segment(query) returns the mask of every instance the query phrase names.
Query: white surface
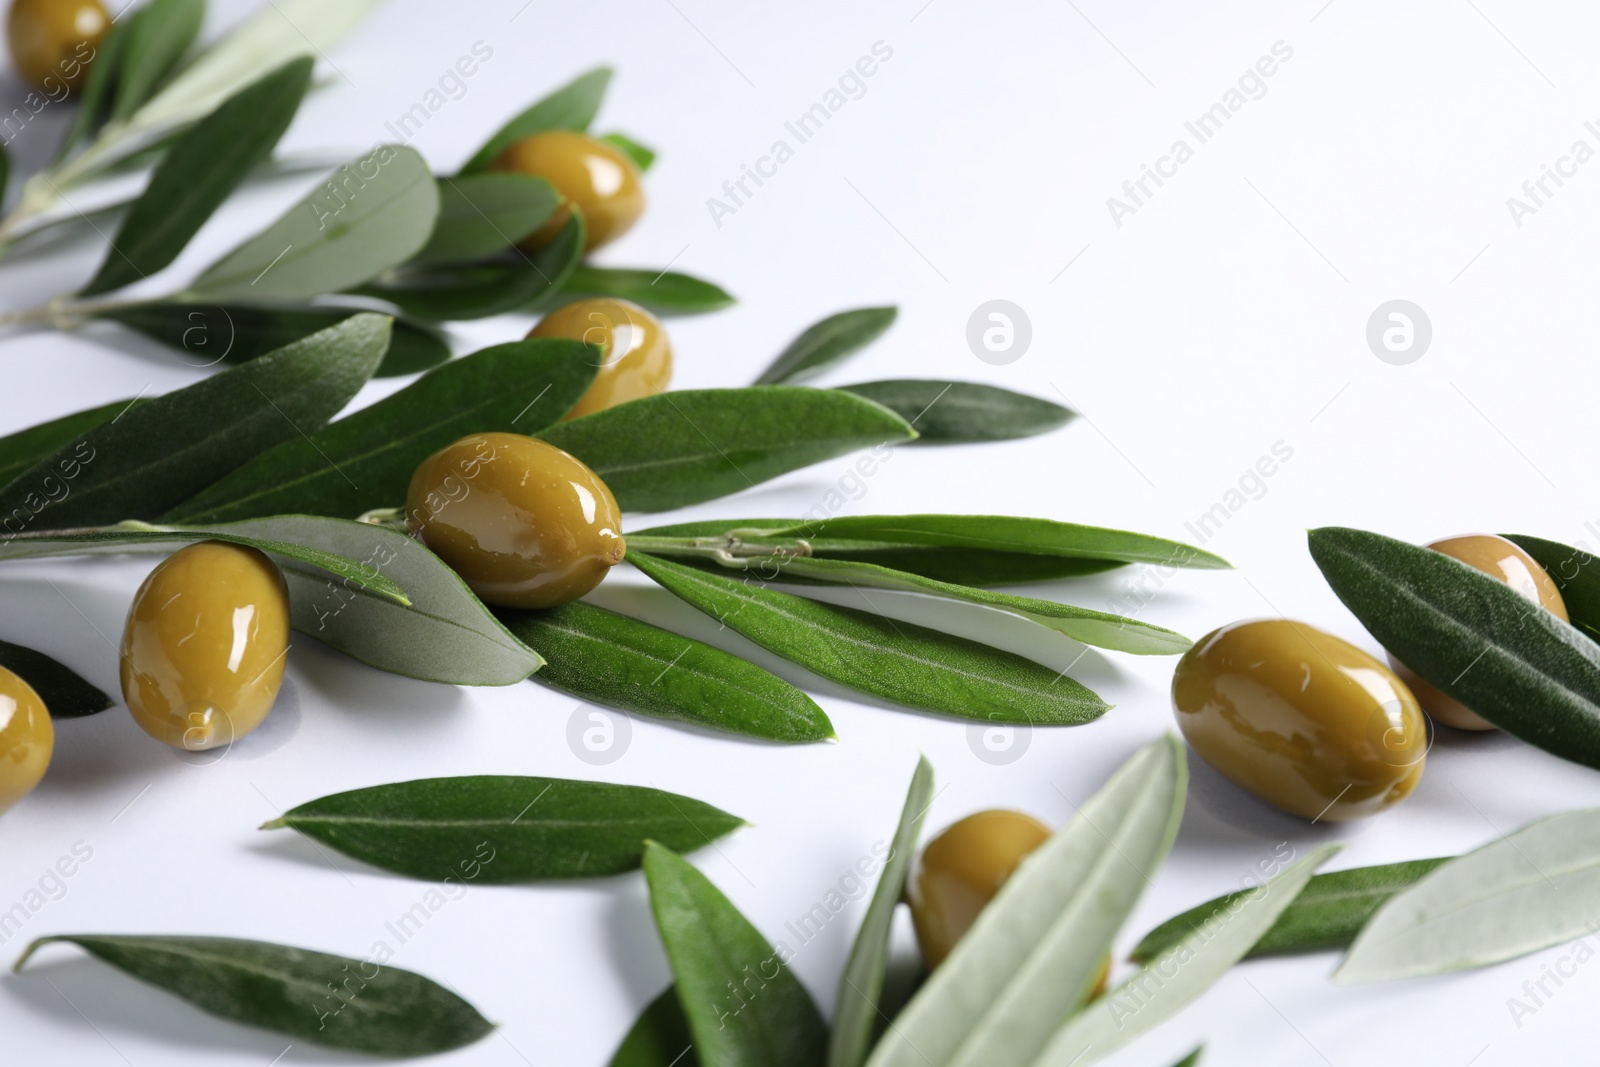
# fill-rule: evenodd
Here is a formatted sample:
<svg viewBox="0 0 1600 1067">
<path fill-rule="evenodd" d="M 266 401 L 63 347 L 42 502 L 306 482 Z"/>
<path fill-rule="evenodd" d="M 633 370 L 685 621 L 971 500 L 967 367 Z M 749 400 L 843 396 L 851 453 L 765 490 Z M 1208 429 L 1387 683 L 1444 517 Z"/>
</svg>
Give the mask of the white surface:
<svg viewBox="0 0 1600 1067">
<path fill-rule="evenodd" d="M 1086 416 L 1055 436 L 984 447 L 898 451 L 848 506 L 854 512 L 960 511 L 1037 514 L 1194 539 L 1186 529 L 1280 440 L 1294 455 L 1208 544 L 1240 570 L 1174 575 L 1160 584 L 1144 615 L 1194 636 L 1239 617 L 1286 613 L 1375 647 L 1322 581 L 1303 547 L 1306 527 L 1343 523 L 1417 540 L 1472 530 L 1521 530 L 1571 542 L 1600 543 L 1590 430 L 1595 392 L 1591 264 L 1600 211 L 1600 161 L 1588 164 L 1518 229 L 1504 201 L 1582 137 L 1600 86 L 1590 52 L 1600 17 L 1585 5 L 1298 0 L 1294 3 L 831 3 L 772 10 L 686 0 L 580 5 L 394 0 L 331 59 L 345 76 L 307 105 L 285 146 L 362 150 L 480 39 L 495 55 L 413 143 L 446 170 L 524 103 L 600 61 L 619 69 L 600 122 L 660 148 L 647 216 L 602 262 L 674 266 L 721 282 L 742 299 L 732 311 L 672 322 L 681 387 L 743 384 L 800 328 L 838 308 L 894 301 L 900 324 L 833 381 L 944 375 L 1068 398 Z M 532 684 L 472 692 L 388 677 L 297 638 L 283 697 L 268 727 L 216 766 L 191 765 L 138 732 L 122 709 L 60 725 L 56 762 L 38 792 L 0 821 L 0 910 L 18 900 L 78 840 L 94 855 L 2 950 L 51 932 L 201 932 L 263 938 L 363 956 L 428 887 L 328 859 L 302 841 L 253 829 L 283 808 L 341 789 L 426 776 L 500 771 L 649 783 L 719 804 L 756 824 L 694 859 L 769 937 L 812 906 L 892 826 L 919 750 L 939 773 L 930 831 L 983 806 L 1013 806 L 1060 823 L 1137 744 L 1172 726 L 1165 687 L 1174 661 L 1089 652 L 1073 672 L 1119 706 L 1093 726 L 1036 732 L 1022 760 L 995 768 L 973 756 L 964 724 L 856 702 L 831 685 L 816 688 L 842 743 L 800 748 L 754 745 L 638 720 L 627 755 L 600 769 L 578 761 L 563 739 L 573 702 Z M 1572 951 L 1570 946 L 1469 974 L 1363 988 L 1331 985 L 1332 955 L 1250 964 L 1113 1063 L 1168 1065 L 1203 1039 L 1213 1064 L 1468 1065 L 1581 1062 L 1588 1054 L 1600 970 L 1582 967 L 1518 1025 L 1506 1003 Z M 668 976 L 638 876 L 580 885 L 470 889 L 395 953 L 395 963 L 450 982 L 501 1026 L 498 1034 L 439 1063 L 600 1065 Z M 1233 886 L 1280 845 L 1346 841 L 1338 867 L 1463 851 L 1538 816 L 1600 802 L 1600 777 L 1500 737 L 1442 736 L 1419 791 L 1396 811 L 1364 825 L 1312 829 L 1248 800 L 1200 766 L 1173 858 L 1137 908 L 1127 943 L 1168 915 Z M 5 1063 L 266 1065 L 286 1042 L 204 1017 L 63 948 L 0 983 Z M 112 690 L 120 619 L 148 561 L 8 564 L 0 588 L 0 635 L 55 652 Z M 118 333 L 5 337 L 0 429 L 197 378 L 199 373 Z M 1104 203 L 1281 39 L 1294 57 L 1119 230 Z M 894 53 L 847 106 L 719 229 L 705 205 L 881 39 Z M 846 457 L 685 513 L 684 518 L 803 513 L 852 470 Z M 1380 363 L 1363 340 L 1368 314 L 1394 297 L 1417 301 L 1433 318 L 1433 348 L 1410 367 Z M 997 296 L 1027 309 L 1033 347 L 1009 367 L 979 362 L 963 340 L 968 314 Z M 0 265 L 5 306 L 24 307 L 82 282 L 99 254 L 91 245 L 72 255 Z M 227 208 L 156 288 L 175 285 L 296 194 L 288 184 Z M 857 902 L 798 953 L 794 967 L 826 1011 L 861 911 Z M 634 575 L 616 575 L 598 597 L 710 637 L 713 627 Z M 1094 607 L 1123 596 L 1132 571 L 1044 590 Z M 469 347 L 521 335 L 522 318 L 464 328 Z M 37 124 L 12 150 L 43 153 L 54 134 Z M 278 1063 L 344 1062 L 298 1043 Z"/>
</svg>

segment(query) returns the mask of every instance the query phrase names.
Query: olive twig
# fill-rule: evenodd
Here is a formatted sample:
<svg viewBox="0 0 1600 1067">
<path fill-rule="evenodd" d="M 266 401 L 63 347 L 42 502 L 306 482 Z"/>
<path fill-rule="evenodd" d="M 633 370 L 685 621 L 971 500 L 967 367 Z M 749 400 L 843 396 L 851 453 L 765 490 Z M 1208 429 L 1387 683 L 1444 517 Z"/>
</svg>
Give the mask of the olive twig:
<svg viewBox="0 0 1600 1067">
<path fill-rule="evenodd" d="M 779 544 L 756 544 L 744 541 L 730 533 L 712 537 L 679 538 L 675 537 L 628 536 L 628 544 L 631 549 L 655 555 L 684 557 L 709 558 L 726 567 L 744 570 L 761 561 L 809 557 L 813 554 L 809 542 L 801 539 Z"/>
</svg>

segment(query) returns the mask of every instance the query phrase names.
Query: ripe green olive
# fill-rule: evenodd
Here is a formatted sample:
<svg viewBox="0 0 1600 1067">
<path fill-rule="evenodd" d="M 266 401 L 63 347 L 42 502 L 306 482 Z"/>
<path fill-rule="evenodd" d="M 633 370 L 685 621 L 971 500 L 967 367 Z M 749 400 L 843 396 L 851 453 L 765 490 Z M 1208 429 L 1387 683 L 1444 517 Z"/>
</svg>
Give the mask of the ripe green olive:
<svg viewBox="0 0 1600 1067">
<path fill-rule="evenodd" d="M 594 588 L 626 554 L 619 509 L 611 491 L 597 475 L 575 457 L 542 441 L 516 434 L 490 433 L 466 436 L 425 459 L 414 472 L 407 495 L 407 517 L 412 530 L 487 603 L 518 608 L 551 608 L 582 596 Z"/>
<path fill-rule="evenodd" d="M 1179 728 L 1197 754 L 1235 784 L 1283 810 L 1316 821 L 1343 821 L 1378 813 L 1406 797 L 1421 779 L 1428 745 L 1425 719 L 1415 697 L 1397 676 L 1373 656 L 1335 636 L 1289 619 L 1242 621 L 1211 632 L 1183 655 L 1175 671 L 1172 692 Z"/>
<path fill-rule="evenodd" d="M 923 959 L 930 969 L 939 966 L 1027 855 L 1049 838 L 1051 830 L 1032 817 L 1016 811 L 994 809 L 977 812 L 951 825 L 924 847 L 908 880 L 906 894 Z"/>
<path fill-rule="evenodd" d="M 1553 579 L 1529 554 L 1513 542 L 1497 535 L 1480 534 L 1454 537 L 1434 541 L 1427 546 L 1502 581 L 1529 601 L 1542 607 L 1564 621 L 1570 619 L 1563 598 Z M 1497 729 L 1494 725 L 1414 673 L 1391 653 L 1386 657 L 1397 673 L 1414 692 L 1424 710 L 1436 721 L 1459 729 L 1483 731 Z"/>
<path fill-rule="evenodd" d="M 35 788 L 45 773 L 52 755 L 54 738 L 53 725 L 43 701 L 27 682 L 10 670 L 0 666 L 0 813 L 4 813 Z"/>
<path fill-rule="evenodd" d="M 120 674 L 124 699 L 137 724 L 153 737 L 178 749 L 198 751 L 227 745 L 256 729 L 271 710 L 282 681 L 288 647 L 289 603 L 283 575 L 265 554 L 251 547 L 210 540 L 190 545 L 162 561 L 143 582 L 130 607 L 121 647 Z"/>
<path fill-rule="evenodd" d="M 87 65 L 95 56 L 96 49 L 111 25 L 111 20 L 101 0 L 13 0 L 9 13 L 7 30 L 8 42 L 15 67 L 25 81 L 53 96 L 63 87 L 76 88 L 86 75 Z"/>
<path fill-rule="evenodd" d="M 548 313 L 526 337 L 565 338 L 580 340 L 602 347 L 602 362 L 594 382 L 565 418 L 570 419 L 666 391 L 670 381 L 673 361 L 670 343 L 661 322 L 642 307 L 627 301 L 605 298 L 579 300 Z"/>
<path fill-rule="evenodd" d="M 606 143 L 573 131 L 552 130 L 528 136 L 509 145 L 493 162 L 489 169 L 537 176 L 551 182 L 563 203 L 546 224 L 523 241 L 524 248 L 538 249 L 555 237 L 575 207 L 583 217 L 586 227 L 585 250 L 593 250 L 625 234 L 643 213 L 645 199 L 638 169 L 628 156 Z"/>
</svg>

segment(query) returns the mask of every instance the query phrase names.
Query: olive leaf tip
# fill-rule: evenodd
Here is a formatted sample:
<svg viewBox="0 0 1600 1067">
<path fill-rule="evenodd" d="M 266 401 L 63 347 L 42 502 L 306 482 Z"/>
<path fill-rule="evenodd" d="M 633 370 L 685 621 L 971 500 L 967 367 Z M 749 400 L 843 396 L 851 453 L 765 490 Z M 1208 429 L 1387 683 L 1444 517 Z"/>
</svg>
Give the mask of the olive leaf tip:
<svg viewBox="0 0 1600 1067">
<path fill-rule="evenodd" d="M 13 974 L 20 974 L 23 967 L 39 948 L 47 944 L 62 939 L 57 936 L 52 935 L 38 938 L 29 944 L 14 963 L 11 969 Z"/>
<path fill-rule="evenodd" d="M 284 815 L 263 823 L 258 826 L 258 830 L 272 830 L 289 827 L 288 816 Z"/>
</svg>

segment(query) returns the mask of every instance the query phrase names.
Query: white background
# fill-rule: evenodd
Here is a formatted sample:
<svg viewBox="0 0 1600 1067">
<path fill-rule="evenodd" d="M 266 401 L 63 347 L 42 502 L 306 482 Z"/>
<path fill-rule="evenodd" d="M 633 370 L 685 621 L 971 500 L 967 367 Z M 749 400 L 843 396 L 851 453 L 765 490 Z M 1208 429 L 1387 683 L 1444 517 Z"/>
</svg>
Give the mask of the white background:
<svg viewBox="0 0 1600 1067">
<path fill-rule="evenodd" d="M 1210 542 L 1238 571 L 1179 573 L 1162 584 L 1143 616 L 1194 636 L 1241 617 L 1289 614 L 1377 650 L 1323 583 L 1305 550 L 1305 528 L 1339 523 L 1419 541 L 1467 531 L 1521 531 L 1593 546 L 1600 538 L 1590 433 L 1596 386 L 1591 260 L 1600 216 L 1600 161 L 1586 166 L 1518 228 L 1505 202 L 1568 150 L 1600 108 L 1592 51 L 1600 15 L 1579 3 L 1333 1 L 809 4 L 778 8 L 673 0 L 563 6 L 545 0 L 391 1 L 323 67 L 333 83 L 304 107 L 284 148 L 364 150 L 479 40 L 495 54 L 413 142 L 445 172 L 523 104 L 599 62 L 619 69 L 598 129 L 621 129 L 660 149 L 644 221 L 599 262 L 677 268 L 721 282 L 741 299 L 731 311 L 671 322 L 680 387 L 742 385 L 811 320 L 849 306 L 898 303 L 895 329 L 827 384 L 908 375 L 979 380 L 1071 402 L 1084 416 L 1053 436 L 982 447 L 900 449 L 847 507 L 853 512 L 951 511 L 1037 515 L 1195 539 L 1186 529 L 1281 440 L 1294 455 Z M 714 803 L 754 823 L 694 860 L 769 937 L 812 907 L 893 825 L 919 751 L 939 774 L 929 831 L 986 806 L 1016 807 L 1057 825 L 1138 745 L 1173 727 L 1166 689 L 1174 660 L 1088 652 L 1072 672 L 1118 706 L 1092 726 L 1035 732 L 1022 759 L 996 768 L 974 757 L 964 724 L 859 701 L 721 632 L 634 574 L 617 573 L 595 597 L 747 654 L 819 695 L 841 743 L 784 749 L 637 720 L 624 758 L 598 769 L 579 761 L 564 740 L 573 701 L 533 684 L 472 691 L 384 676 L 297 637 L 282 697 L 267 726 L 214 766 L 187 762 L 139 732 L 122 709 L 59 725 L 55 762 L 39 790 L 0 821 L 0 910 L 12 905 L 79 840 L 94 856 L 3 950 L 55 931 L 208 933 L 267 939 L 362 956 L 427 889 L 254 827 L 282 809 L 337 790 L 426 776 L 510 772 L 654 784 Z M 1349 989 L 1331 984 L 1332 955 L 1242 965 L 1181 1016 L 1109 1062 L 1165 1067 L 1204 1039 L 1211 1064 L 1507 1064 L 1579 1062 L 1589 1054 L 1600 968 L 1584 968 L 1519 1027 L 1506 1004 L 1573 945 L 1465 975 Z M 452 983 L 501 1028 L 440 1063 L 599 1065 L 669 977 L 637 875 L 575 885 L 471 888 L 396 952 L 394 963 Z M 1279 846 L 1344 841 L 1339 867 L 1469 850 L 1536 817 L 1600 801 L 1600 778 L 1503 737 L 1441 733 L 1418 791 L 1395 811 L 1364 824 L 1314 828 L 1251 801 L 1199 764 L 1173 857 L 1137 907 L 1122 947 L 1174 912 L 1230 888 Z M 208 1018 L 64 947 L 0 982 L 0 1061 L 140 1065 L 330 1063 L 349 1059 Z M 203 373 L 107 327 L 75 334 L 19 333 L 0 340 L 0 430 L 196 379 Z M 114 692 L 116 634 L 148 559 L 8 565 L 0 589 L 0 635 L 49 650 Z M 1294 54 L 1226 127 L 1119 229 L 1105 204 L 1281 40 Z M 719 228 L 705 206 L 879 40 L 894 54 L 827 126 Z M 844 457 L 681 514 L 684 519 L 800 514 L 852 470 Z M 152 292 L 180 282 L 311 184 L 303 179 L 256 189 L 219 215 Z M 83 282 L 100 252 L 92 242 L 72 252 L 0 265 L 4 306 L 23 308 Z M 1381 363 L 1364 343 L 1368 314 L 1395 297 L 1416 301 L 1433 320 L 1433 346 L 1409 367 Z M 1017 302 L 1032 319 L 1032 347 L 1007 367 L 978 361 L 963 337 L 970 312 L 994 297 Z M 826 1013 L 864 903 L 854 903 L 793 964 Z M 1032 591 L 1101 608 L 1142 576 L 1131 570 Z M 511 316 L 461 329 L 459 352 L 522 335 L 528 320 Z M 48 153 L 66 115 L 46 114 L 11 146 L 26 164 Z M 1065 641 L 1026 648 L 1062 667 L 1079 653 Z M 1017 629 L 964 614 L 958 624 L 1020 642 Z M 212 33 L 252 5 L 225 2 L 212 14 Z"/>
</svg>

